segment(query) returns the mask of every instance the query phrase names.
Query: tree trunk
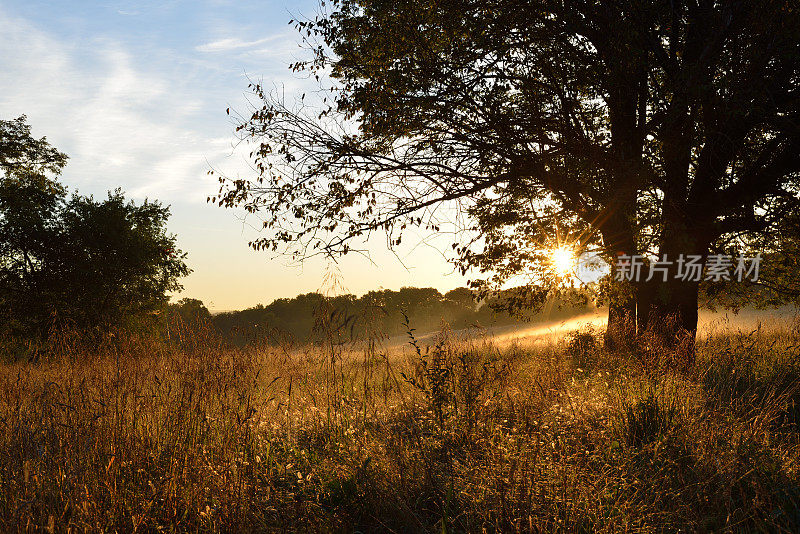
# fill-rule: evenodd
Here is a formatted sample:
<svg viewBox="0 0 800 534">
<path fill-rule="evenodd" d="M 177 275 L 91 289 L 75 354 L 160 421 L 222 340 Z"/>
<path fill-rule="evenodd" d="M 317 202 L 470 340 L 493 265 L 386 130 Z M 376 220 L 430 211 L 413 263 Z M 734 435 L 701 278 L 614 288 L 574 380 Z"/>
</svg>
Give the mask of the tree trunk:
<svg viewBox="0 0 800 534">
<path fill-rule="evenodd" d="M 660 282 L 652 288 L 653 295 L 650 304 L 647 322 L 642 325 L 646 329 L 663 329 L 670 324 L 674 331 L 685 331 L 694 335 L 697 329 L 698 315 L 698 297 L 699 282 L 670 279 L 665 282 Z M 659 320 L 669 324 L 658 324 Z M 670 316 L 672 320 L 666 321 Z"/>
<path fill-rule="evenodd" d="M 695 345 L 698 317 L 698 291 L 699 283 L 672 279 L 668 279 L 665 283 L 660 281 L 653 287 L 653 294 L 647 314 L 646 323 L 640 326 L 639 336 L 648 341 L 647 346 L 671 367 L 682 369 L 687 369 L 693 365 L 695 358 Z"/>
<path fill-rule="evenodd" d="M 620 286 L 620 292 L 610 296 L 607 326 L 604 338 L 604 345 L 611 350 L 618 350 L 630 345 L 636 334 L 636 292 L 638 284 L 632 283 Z M 611 275 L 612 281 L 616 275 L 616 257 L 620 255 L 634 256 L 638 253 L 631 220 L 635 209 L 635 197 L 625 202 L 619 202 L 614 206 L 601 228 L 604 246 L 612 255 Z"/>
<path fill-rule="evenodd" d="M 687 215 L 676 210 L 666 210 L 660 250 L 660 259 L 666 259 L 669 263 L 666 281 L 658 274 L 644 285 L 648 286 L 641 293 L 639 316 L 639 334 L 645 336 L 672 360 L 671 364 L 679 368 L 686 368 L 693 364 L 695 356 L 695 343 L 698 319 L 698 310 L 699 280 L 683 279 L 678 271 L 678 260 L 682 257 L 686 260 L 689 255 L 700 256 L 702 264 L 707 256 L 709 243 L 707 227 L 702 220 L 689 221 Z"/>
</svg>

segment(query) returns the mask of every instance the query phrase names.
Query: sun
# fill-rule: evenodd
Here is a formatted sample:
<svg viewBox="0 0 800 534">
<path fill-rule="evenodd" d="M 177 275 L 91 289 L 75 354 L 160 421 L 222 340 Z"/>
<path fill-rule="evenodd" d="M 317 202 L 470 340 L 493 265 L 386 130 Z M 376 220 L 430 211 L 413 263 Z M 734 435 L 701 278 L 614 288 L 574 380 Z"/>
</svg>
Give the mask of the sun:
<svg viewBox="0 0 800 534">
<path fill-rule="evenodd" d="M 574 271 L 576 258 L 575 257 L 574 251 L 566 247 L 561 247 L 550 250 L 550 260 L 551 266 L 556 275 L 560 277 L 565 277 L 569 275 Z"/>
</svg>

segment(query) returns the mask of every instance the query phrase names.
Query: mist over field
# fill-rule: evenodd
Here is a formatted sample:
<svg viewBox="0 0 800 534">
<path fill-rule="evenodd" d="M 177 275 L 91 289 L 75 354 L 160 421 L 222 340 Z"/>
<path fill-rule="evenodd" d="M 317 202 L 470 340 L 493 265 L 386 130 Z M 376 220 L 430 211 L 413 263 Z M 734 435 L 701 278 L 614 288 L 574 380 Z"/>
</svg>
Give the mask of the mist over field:
<svg viewBox="0 0 800 534">
<path fill-rule="evenodd" d="M 793 306 L 784 306 L 779 308 L 762 310 L 754 309 L 744 309 L 737 312 L 700 310 L 698 324 L 698 338 L 733 331 L 776 331 L 787 330 L 797 323 L 800 316 L 800 310 Z M 539 323 L 531 326 L 517 325 L 486 329 L 486 336 L 497 342 L 507 342 L 556 341 L 575 330 L 592 329 L 599 331 L 606 325 L 607 318 L 601 309 L 594 312 L 582 314 L 568 319 L 551 321 L 544 324 Z"/>
</svg>

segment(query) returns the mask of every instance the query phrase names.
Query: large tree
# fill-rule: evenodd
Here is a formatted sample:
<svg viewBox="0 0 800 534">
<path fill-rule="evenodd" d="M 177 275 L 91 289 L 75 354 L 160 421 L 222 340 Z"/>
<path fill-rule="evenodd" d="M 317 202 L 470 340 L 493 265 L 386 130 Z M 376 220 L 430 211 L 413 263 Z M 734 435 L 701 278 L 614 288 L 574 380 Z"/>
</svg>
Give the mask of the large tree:
<svg viewBox="0 0 800 534">
<path fill-rule="evenodd" d="M 749 249 L 777 234 L 784 215 L 798 208 L 800 157 L 800 9 L 790 0 L 659 0 L 577 1 L 467 0 L 334 0 L 314 19 L 296 23 L 313 55 L 293 68 L 332 82 L 321 109 L 293 105 L 256 83 L 252 88 L 260 101 L 238 128 L 253 143 L 258 177 L 223 181 L 217 202 L 264 214 L 267 233 L 252 246 L 307 256 L 317 252 L 334 255 L 353 250 L 355 239 L 383 229 L 399 244 L 403 229 L 416 224 L 436 229 L 442 204 L 469 214 L 481 239 L 454 244 L 455 259 L 464 269 L 477 268 L 498 282 L 538 267 L 543 249 L 560 240 L 599 249 L 614 266 L 617 255 L 653 254 L 675 260 L 680 255 Z M 673 264 L 668 281 L 636 282 L 610 292 L 609 331 L 656 323 L 667 317 L 677 318 L 677 328 L 696 331 L 699 282 L 676 279 Z"/>
<path fill-rule="evenodd" d="M 176 237 L 165 232 L 170 210 L 157 202 L 146 201 L 139 204 L 125 199 L 121 191 L 117 190 L 101 200 L 75 194 L 70 196 L 57 179 L 67 159 L 44 139 L 34 139 L 24 117 L 9 121 L 0 120 L 0 267 L 0 325 L 19 334 L 44 333 L 54 325 L 68 325 L 83 329 L 105 329 L 161 307 L 168 302 L 168 293 L 181 288 L 178 279 L 190 272 L 185 263 L 185 254 L 175 247 Z"/>
</svg>

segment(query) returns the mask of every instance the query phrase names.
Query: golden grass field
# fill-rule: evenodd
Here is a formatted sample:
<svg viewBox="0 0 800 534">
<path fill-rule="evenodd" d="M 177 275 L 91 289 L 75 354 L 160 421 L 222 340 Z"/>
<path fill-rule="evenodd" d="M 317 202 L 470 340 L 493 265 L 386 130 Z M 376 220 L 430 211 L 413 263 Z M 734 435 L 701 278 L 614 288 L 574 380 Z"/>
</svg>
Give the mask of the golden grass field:
<svg viewBox="0 0 800 534">
<path fill-rule="evenodd" d="M 769 328 L 713 330 L 700 337 L 695 366 L 675 371 L 666 352 L 645 341 L 610 354 L 591 326 L 543 342 L 458 335 L 446 330 L 411 345 L 388 347 L 379 338 L 356 345 L 331 342 L 309 347 L 287 345 L 229 348 L 205 329 L 176 328 L 167 341 L 122 334 L 91 350 L 65 336 L 35 363 L 3 364 L 0 371 L 0 530 L 6 532 L 536 532 L 797 531 L 800 527 L 800 360 L 800 330 L 791 322 Z"/>
</svg>

